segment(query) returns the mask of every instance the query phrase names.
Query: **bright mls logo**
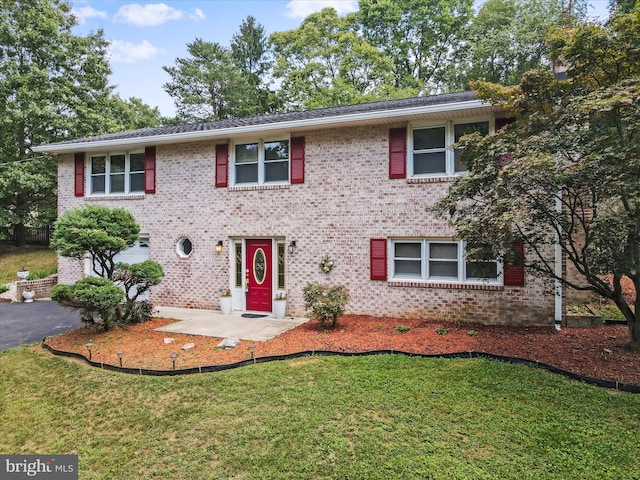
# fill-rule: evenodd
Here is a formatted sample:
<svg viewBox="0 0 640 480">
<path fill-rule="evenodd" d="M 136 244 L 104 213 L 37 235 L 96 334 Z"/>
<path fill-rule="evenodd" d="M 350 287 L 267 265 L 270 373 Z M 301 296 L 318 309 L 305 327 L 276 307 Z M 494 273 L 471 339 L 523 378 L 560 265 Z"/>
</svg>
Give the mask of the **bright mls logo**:
<svg viewBox="0 0 640 480">
<path fill-rule="evenodd" d="M 62 480 L 78 480 L 78 455 L 0 455 L 0 478 L 4 480 L 33 479 Z"/>
</svg>

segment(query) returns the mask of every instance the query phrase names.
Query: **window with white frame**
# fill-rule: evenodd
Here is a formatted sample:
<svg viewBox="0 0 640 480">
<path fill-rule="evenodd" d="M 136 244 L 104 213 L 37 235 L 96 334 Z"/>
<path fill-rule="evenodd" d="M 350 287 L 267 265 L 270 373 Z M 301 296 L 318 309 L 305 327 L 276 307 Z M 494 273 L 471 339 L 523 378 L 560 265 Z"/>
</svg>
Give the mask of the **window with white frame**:
<svg viewBox="0 0 640 480">
<path fill-rule="evenodd" d="M 501 283 L 502 265 L 497 261 L 474 261 L 466 258 L 465 245 L 463 241 L 455 241 L 432 239 L 398 239 L 391 242 L 391 266 L 392 278 L 398 280 L 406 280 L 479 283 L 477 282 Z"/>
<path fill-rule="evenodd" d="M 277 280 L 276 285 L 278 290 L 285 290 L 286 286 L 285 281 L 285 266 L 286 258 L 285 254 L 286 250 L 285 243 L 279 242 L 277 244 Z"/>
<path fill-rule="evenodd" d="M 234 152 L 234 172 L 235 184 L 254 184 L 277 183 L 285 183 L 289 181 L 289 140 L 275 140 L 269 141 L 259 140 L 249 143 L 239 143 L 235 145 Z"/>
<path fill-rule="evenodd" d="M 485 135 L 489 133 L 490 124 L 488 120 L 478 120 L 480 121 L 454 122 L 448 122 L 433 125 L 416 127 L 412 129 L 411 147 L 412 151 L 409 166 L 411 176 L 441 176 L 452 175 L 465 171 L 466 167 L 457 160 L 462 148 L 451 149 L 451 146 L 459 141 L 462 136 L 475 132 Z"/>
<path fill-rule="evenodd" d="M 112 195 L 135 193 L 144 193 L 144 178 L 145 156 L 144 152 L 108 154 L 91 155 L 89 159 L 89 189 L 91 194 L 100 195 Z"/>
</svg>

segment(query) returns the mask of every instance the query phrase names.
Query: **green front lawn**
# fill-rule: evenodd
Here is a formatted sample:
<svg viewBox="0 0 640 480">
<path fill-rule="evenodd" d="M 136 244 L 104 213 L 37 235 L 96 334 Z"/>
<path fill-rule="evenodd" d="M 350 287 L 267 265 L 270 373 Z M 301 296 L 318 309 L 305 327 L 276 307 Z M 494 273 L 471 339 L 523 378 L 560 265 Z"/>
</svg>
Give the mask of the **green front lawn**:
<svg viewBox="0 0 640 480">
<path fill-rule="evenodd" d="M 11 245 L 0 244 L 0 285 L 19 280 L 15 273 L 23 267 L 31 272 L 41 272 L 44 277 L 57 271 L 57 253 L 47 247 L 29 245 L 22 247 L 15 247 Z"/>
<path fill-rule="evenodd" d="M 640 395 L 618 393 L 581 384 L 540 370 L 484 360 L 430 360 L 395 356 L 314 358 L 257 365 L 219 373 L 169 377 L 146 377 L 103 371 L 72 360 L 55 357 L 34 347 L 23 347 L 0 354 L 0 453 L 78 453 L 81 478 L 191 479 L 220 478 L 273 479 L 496 479 L 502 478 L 571 479 L 640 478 Z"/>
</svg>

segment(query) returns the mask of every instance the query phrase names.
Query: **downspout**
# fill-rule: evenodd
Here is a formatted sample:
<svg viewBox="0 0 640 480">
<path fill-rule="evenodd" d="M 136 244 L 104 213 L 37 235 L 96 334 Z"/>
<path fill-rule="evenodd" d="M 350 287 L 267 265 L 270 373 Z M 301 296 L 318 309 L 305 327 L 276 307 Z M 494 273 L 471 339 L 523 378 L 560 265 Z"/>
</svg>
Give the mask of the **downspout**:
<svg viewBox="0 0 640 480">
<path fill-rule="evenodd" d="M 555 243 L 554 247 L 555 251 L 555 284 L 554 288 L 555 298 L 555 328 L 558 332 L 561 328 L 563 309 L 563 286 L 561 280 L 563 272 L 562 263 L 563 256 L 561 245 L 561 239 L 557 230 L 555 236 Z M 555 209 L 559 219 L 562 210 L 562 204 L 561 200 L 562 190 L 560 190 L 556 199 Z"/>
</svg>

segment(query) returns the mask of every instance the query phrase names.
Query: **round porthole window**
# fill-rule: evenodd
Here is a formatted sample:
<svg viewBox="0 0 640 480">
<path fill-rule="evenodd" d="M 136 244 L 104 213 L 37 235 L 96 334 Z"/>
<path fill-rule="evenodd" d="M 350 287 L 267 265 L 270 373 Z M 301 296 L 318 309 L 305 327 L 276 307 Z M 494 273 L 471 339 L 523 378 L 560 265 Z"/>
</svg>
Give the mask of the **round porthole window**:
<svg viewBox="0 0 640 480">
<path fill-rule="evenodd" d="M 177 244 L 177 252 L 180 256 L 184 257 L 188 257 L 191 253 L 193 249 L 193 245 L 191 241 L 187 238 L 186 237 L 180 239 Z"/>
</svg>

